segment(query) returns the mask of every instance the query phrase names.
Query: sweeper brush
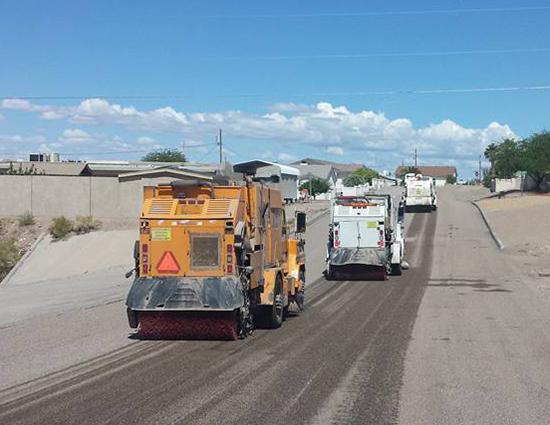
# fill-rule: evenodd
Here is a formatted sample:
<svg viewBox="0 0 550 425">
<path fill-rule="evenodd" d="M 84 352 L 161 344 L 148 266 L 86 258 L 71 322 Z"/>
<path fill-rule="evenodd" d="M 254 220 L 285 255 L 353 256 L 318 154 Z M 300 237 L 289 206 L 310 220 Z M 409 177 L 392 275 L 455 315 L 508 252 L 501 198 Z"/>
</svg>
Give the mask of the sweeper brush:
<svg viewBox="0 0 550 425">
<path fill-rule="evenodd" d="M 234 340 L 238 339 L 238 330 L 236 316 L 236 312 L 209 312 L 208 314 L 193 312 L 149 312 L 145 311 L 138 313 L 139 326 L 138 329 L 138 336 L 143 339 L 168 340 L 180 339 L 185 340 Z"/>
<path fill-rule="evenodd" d="M 332 267 L 330 278 L 337 280 L 367 281 L 383 281 L 387 279 L 387 271 L 385 266 L 379 266 L 356 264 L 343 266 Z"/>
</svg>

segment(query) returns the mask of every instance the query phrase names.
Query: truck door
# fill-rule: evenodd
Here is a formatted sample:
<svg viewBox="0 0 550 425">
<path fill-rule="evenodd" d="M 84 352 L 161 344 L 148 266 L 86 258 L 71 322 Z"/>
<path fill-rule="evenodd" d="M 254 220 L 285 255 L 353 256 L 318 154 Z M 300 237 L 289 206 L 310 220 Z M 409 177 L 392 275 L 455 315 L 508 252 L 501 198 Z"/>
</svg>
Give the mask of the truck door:
<svg viewBox="0 0 550 425">
<path fill-rule="evenodd" d="M 340 246 L 344 248 L 354 248 L 359 246 L 359 240 L 358 221 L 339 221 L 339 230 Z"/>
<path fill-rule="evenodd" d="M 382 224 L 382 226 L 379 225 L 378 217 L 373 219 L 369 218 L 369 219 L 357 222 L 358 226 L 358 230 L 360 237 L 358 247 L 367 248 L 371 248 L 378 247 L 378 243 L 380 239 L 380 228 L 384 229 Z M 382 233 L 383 236 L 383 230 Z"/>
</svg>

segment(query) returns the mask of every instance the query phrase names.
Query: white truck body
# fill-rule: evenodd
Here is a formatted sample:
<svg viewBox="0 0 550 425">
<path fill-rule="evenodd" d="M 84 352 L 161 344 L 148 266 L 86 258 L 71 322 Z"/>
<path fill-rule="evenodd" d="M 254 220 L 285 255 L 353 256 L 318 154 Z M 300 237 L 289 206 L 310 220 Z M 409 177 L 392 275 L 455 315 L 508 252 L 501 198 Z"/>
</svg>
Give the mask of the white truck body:
<svg viewBox="0 0 550 425">
<path fill-rule="evenodd" d="M 400 275 L 404 251 L 404 243 L 401 224 L 398 220 L 397 209 L 393 206 L 390 195 L 367 195 L 361 200 L 352 200 L 348 202 L 337 199 L 333 204 L 331 210 L 331 222 L 327 261 L 327 274 L 331 275 L 334 269 L 357 265 L 375 268 L 385 276 L 389 271 Z"/>
<path fill-rule="evenodd" d="M 419 175 L 405 179 L 406 186 L 405 195 L 405 206 L 410 208 L 413 207 L 423 207 L 431 209 L 435 209 L 437 206 L 437 197 L 435 189 L 435 185 L 433 179 L 429 177 L 424 177 L 420 175 Z"/>
<path fill-rule="evenodd" d="M 380 231 L 383 235 L 385 224 L 385 212 L 383 206 L 370 206 L 363 208 L 356 208 L 349 206 L 334 205 L 333 214 L 333 222 L 338 233 L 338 239 L 339 247 L 344 247 L 349 248 L 354 247 L 377 248 L 380 240 Z"/>
</svg>

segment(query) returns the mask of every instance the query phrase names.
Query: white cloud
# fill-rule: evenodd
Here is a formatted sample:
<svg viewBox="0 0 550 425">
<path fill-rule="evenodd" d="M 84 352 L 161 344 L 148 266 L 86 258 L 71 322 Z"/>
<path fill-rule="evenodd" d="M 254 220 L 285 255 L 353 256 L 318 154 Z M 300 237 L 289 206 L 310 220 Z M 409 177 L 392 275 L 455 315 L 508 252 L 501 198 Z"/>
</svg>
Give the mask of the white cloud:
<svg viewBox="0 0 550 425">
<path fill-rule="evenodd" d="M 25 136 L 16 134 L 18 135 L 0 135 L 0 144 L 5 145 L 9 148 L 11 144 L 12 145 L 19 144 L 19 145 L 24 144 L 38 144 L 46 142 L 46 138 L 41 135 Z"/>
<path fill-rule="evenodd" d="M 294 155 L 283 152 L 281 153 L 279 153 L 277 157 L 279 161 L 286 162 L 291 162 L 297 160 L 298 158 Z"/>
<path fill-rule="evenodd" d="M 91 141 L 94 138 L 90 134 L 83 130 L 76 128 L 72 129 L 68 129 L 64 130 L 61 137 L 60 136 L 60 141 L 64 143 L 82 143 Z"/>
<path fill-rule="evenodd" d="M 131 130 L 144 130 L 160 133 L 177 133 L 198 143 L 210 140 L 221 126 L 228 137 L 242 140 L 265 141 L 267 150 L 280 152 L 281 147 L 285 147 L 285 153 L 278 153 L 273 157 L 277 158 L 298 145 L 318 148 L 334 155 L 344 155 L 349 152 L 362 155 L 362 163 L 375 160 L 384 162 L 378 166 L 394 165 L 411 156 L 413 149 L 418 147 L 421 158 L 429 162 L 441 162 L 449 160 L 466 161 L 476 157 L 488 143 L 507 137 L 517 137 L 508 125 L 492 122 L 481 128 L 469 128 L 449 119 L 419 128 L 408 118 L 389 119 L 384 113 L 366 110 L 354 111 L 345 106 L 321 102 L 315 105 L 284 103 L 273 105 L 268 113 L 260 114 L 231 110 L 219 112 L 183 112 L 167 107 L 144 111 L 131 106 L 125 106 L 111 103 L 104 99 L 87 99 L 75 106 L 42 106 L 18 99 L 3 99 L 2 108 L 34 112 L 44 119 L 61 119 L 82 125 L 119 125 Z M 147 145 L 146 139 L 138 139 L 138 144 Z"/>
<path fill-rule="evenodd" d="M 31 103 L 30 101 L 22 99 L 3 99 L 1 103 L 1 107 L 5 109 L 16 110 L 28 111 L 32 111 L 36 110 L 36 106 Z"/>
<path fill-rule="evenodd" d="M 155 143 L 155 139 L 154 139 L 150 137 L 142 136 L 144 137 L 139 137 L 137 141 L 138 145 L 150 145 Z"/>
<path fill-rule="evenodd" d="M 326 149 L 327 153 L 341 156 L 344 155 L 344 151 L 341 147 L 337 146 L 328 146 Z"/>
</svg>

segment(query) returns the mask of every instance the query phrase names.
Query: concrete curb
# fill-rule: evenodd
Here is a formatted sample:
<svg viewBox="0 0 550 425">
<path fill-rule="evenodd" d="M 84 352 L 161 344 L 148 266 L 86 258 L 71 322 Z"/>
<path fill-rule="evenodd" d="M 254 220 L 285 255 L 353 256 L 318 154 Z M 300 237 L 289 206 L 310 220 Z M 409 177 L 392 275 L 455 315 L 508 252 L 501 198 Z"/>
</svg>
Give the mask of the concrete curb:
<svg viewBox="0 0 550 425">
<path fill-rule="evenodd" d="M 504 245 L 496 235 L 496 234 L 493 230 L 485 214 L 482 209 L 477 203 L 476 201 L 471 201 L 472 205 L 473 205 L 477 208 L 480 213 L 482 218 L 486 225 L 492 238 L 500 251 L 504 249 Z"/>
<path fill-rule="evenodd" d="M 27 259 L 34 251 L 38 244 L 44 239 L 48 232 L 44 232 L 40 234 L 40 235 L 30 248 L 22 257 L 4 278 L 0 283 L 0 286 L 4 286 L 8 284 L 10 280 L 17 271 L 24 263 Z"/>
</svg>

